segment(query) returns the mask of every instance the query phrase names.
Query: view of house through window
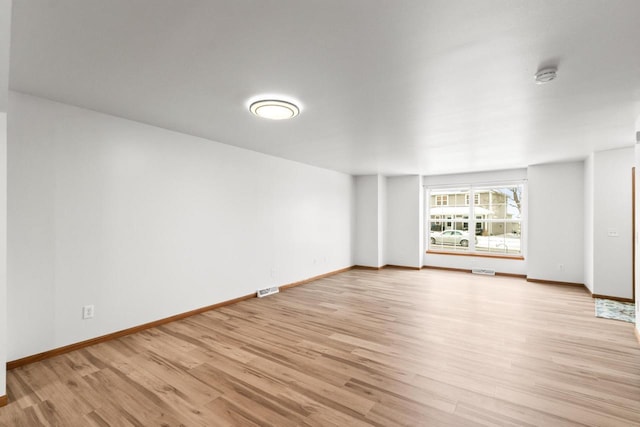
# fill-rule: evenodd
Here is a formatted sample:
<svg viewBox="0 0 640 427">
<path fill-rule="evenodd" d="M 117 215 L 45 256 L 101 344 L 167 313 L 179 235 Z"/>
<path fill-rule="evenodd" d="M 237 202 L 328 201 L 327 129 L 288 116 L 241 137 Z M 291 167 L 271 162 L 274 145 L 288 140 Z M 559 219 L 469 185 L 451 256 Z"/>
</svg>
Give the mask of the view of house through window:
<svg viewBox="0 0 640 427">
<path fill-rule="evenodd" d="M 522 227 L 522 205 L 524 184 L 519 183 L 507 185 L 432 189 L 428 190 L 427 216 L 428 220 L 427 239 L 429 249 L 440 251 L 490 253 L 508 255 L 521 255 Z"/>
</svg>

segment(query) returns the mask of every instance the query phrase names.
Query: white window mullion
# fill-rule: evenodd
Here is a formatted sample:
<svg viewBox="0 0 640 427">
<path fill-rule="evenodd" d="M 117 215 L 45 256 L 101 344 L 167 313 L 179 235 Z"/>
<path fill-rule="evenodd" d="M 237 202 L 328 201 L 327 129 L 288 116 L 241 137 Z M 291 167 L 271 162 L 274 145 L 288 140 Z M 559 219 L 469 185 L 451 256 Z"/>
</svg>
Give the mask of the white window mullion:
<svg viewBox="0 0 640 427">
<path fill-rule="evenodd" d="M 469 252 L 475 252 L 475 236 L 476 230 L 475 207 L 475 203 L 469 203 L 469 225 L 468 229 L 469 237 Z M 472 185 L 469 190 L 469 200 L 475 202 L 475 191 Z"/>
</svg>

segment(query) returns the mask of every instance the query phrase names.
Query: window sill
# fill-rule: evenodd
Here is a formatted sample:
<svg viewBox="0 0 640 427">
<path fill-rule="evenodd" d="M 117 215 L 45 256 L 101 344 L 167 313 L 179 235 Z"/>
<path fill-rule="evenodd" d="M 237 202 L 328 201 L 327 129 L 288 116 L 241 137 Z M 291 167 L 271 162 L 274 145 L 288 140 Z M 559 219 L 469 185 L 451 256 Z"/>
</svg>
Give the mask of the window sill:
<svg viewBox="0 0 640 427">
<path fill-rule="evenodd" d="M 445 255 L 462 256 L 466 256 L 486 258 L 504 259 L 517 260 L 521 261 L 525 258 L 521 255 L 515 255 L 493 254 L 487 254 L 475 252 L 466 253 L 458 252 L 441 251 L 427 250 L 426 253 L 429 254 Z"/>
</svg>

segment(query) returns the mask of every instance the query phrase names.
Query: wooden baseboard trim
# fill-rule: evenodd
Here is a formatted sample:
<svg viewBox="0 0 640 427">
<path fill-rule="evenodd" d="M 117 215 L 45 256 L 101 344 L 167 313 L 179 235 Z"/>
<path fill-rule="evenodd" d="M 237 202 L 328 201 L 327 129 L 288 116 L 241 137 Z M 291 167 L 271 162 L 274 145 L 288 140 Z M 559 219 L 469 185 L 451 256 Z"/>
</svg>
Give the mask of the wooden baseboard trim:
<svg viewBox="0 0 640 427">
<path fill-rule="evenodd" d="M 237 298 L 172 316 L 104 335 L 58 348 L 47 351 L 15 360 L 7 362 L 7 370 L 11 370 L 32 363 L 93 345 L 112 340 L 168 323 L 179 320 L 242 301 L 256 297 L 255 293 L 242 296 Z"/>
<path fill-rule="evenodd" d="M 418 267 L 408 266 L 398 265 L 388 264 L 383 267 L 385 269 L 389 268 L 392 269 L 396 269 L 415 270 L 421 270 L 422 268 L 423 267 Z"/>
<path fill-rule="evenodd" d="M 215 304 L 165 318 L 101 336 L 47 351 L 15 360 L 7 362 L 6 369 L 10 370 L 76 350 L 118 338 L 189 317 L 256 297 L 255 293 L 243 296 Z M 280 289 L 284 290 L 343 272 L 350 270 L 354 267 L 348 267 L 342 269 L 327 273 L 300 281 L 281 286 Z"/>
<path fill-rule="evenodd" d="M 455 271 L 459 272 L 472 273 L 472 269 L 466 269 L 446 267 L 434 266 L 428 266 L 426 265 L 422 268 L 429 269 L 433 269 L 449 271 Z M 512 277 L 515 278 L 526 279 L 526 275 L 522 274 L 496 272 L 495 275 L 498 276 Z"/>
<path fill-rule="evenodd" d="M 0 407 L 6 406 L 8 403 L 8 399 L 7 395 L 2 395 L 4 396 L 0 396 Z"/>
<path fill-rule="evenodd" d="M 592 293 L 590 289 L 587 288 L 585 284 L 581 283 L 555 281 L 536 279 L 527 277 L 526 280 L 529 282 L 545 284 L 571 286 L 582 287 L 594 298 L 607 299 L 622 302 L 634 303 L 635 301 L 634 299 L 597 294 Z"/>
<path fill-rule="evenodd" d="M 526 274 L 505 273 L 500 272 L 496 272 L 495 275 L 498 276 L 512 277 L 514 278 L 525 279 L 527 278 Z"/>
<path fill-rule="evenodd" d="M 605 299 L 612 300 L 620 302 L 632 303 L 636 302 L 631 298 L 627 298 L 611 296 L 598 294 L 591 294 L 593 299 L 594 298 Z"/>
<path fill-rule="evenodd" d="M 355 269 L 366 270 L 372 270 L 376 271 L 378 270 L 382 270 L 385 266 L 376 267 L 370 266 L 355 265 L 355 266 L 351 267 Z"/>
<path fill-rule="evenodd" d="M 583 287 L 588 290 L 584 284 L 582 283 L 571 282 L 557 281 L 538 279 L 527 277 L 526 280 L 528 282 L 544 284 L 556 285 L 575 286 L 579 287 Z"/>
<path fill-rule="evenodd" d="M 312 282 L 317 280 L 335 275 L 341 273 L 357 268 L 353 266 L 352 266 L 326 273 L 306 279 L 288 284 L 280 286 L 280 290 L 284 290 L 288 289 L 304 284 Z"/>
<path fill-rule="evenodd" d="M 514 260 L 518 260 L 523 261 L 524 257 L 521 255 L 508 255 L 487 253 L 483 253 L 473 252 L 471 253 L 459 252 L 441 251 L 433 250 L 427 250 L 425 254 L 436 255 L 444 255 L 463 256 L 467 256 L 484 258 L 505 259 Z"/>
<path fill-rule="evenodd" d="M 423 268 L 426 269 L 442 270 L 447 271 L 463 272 L 467 273 L 471 273 L 471 269 L 467 269 L 448 267 L 436 266 L 424 265 Z"/>
<path fill-rule="evenodd" d="M 404 266 L 400 265 L 389 264 L 385 264 L 385 265 L 378 267 L 366 266 L 356 265 L 350 268 L 357 269 L 368 270 L 372 270 L 376 271 L 385 269 L 389 268 L 396 269 L 398 269 L 421 270 L 423 267 Z"/>
</svg>

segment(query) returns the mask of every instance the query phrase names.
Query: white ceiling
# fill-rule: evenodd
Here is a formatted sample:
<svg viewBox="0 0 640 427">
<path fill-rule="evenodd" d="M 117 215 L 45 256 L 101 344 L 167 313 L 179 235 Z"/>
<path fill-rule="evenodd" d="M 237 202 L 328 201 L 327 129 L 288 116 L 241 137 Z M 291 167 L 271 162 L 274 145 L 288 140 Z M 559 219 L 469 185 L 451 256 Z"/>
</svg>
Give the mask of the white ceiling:
<svg viewBox="0 0 640 427">
<path fill-rule="evenodd" d="M 436 174 L 522 167 L 531 164 L 583 158 L 592 151 L 634 145 L 636 119 L 640 114 L 640 0 L 305 0 L 13 0 L 10 82 L 11 89 L 350 174 Z M 303 108 L 301 116 L 287 122 L 272 122 L 249 115 L 246 100 L 261 93 L 283 94 L 299 99 Z M 558 65 L 559 78 L 545 86 L 534 85 L 532 75 L 542 65 Z"/>
</svg>

